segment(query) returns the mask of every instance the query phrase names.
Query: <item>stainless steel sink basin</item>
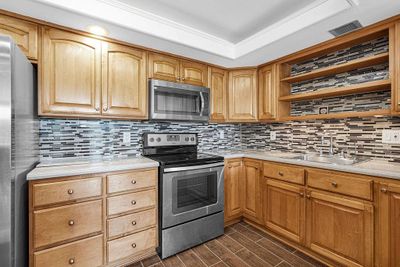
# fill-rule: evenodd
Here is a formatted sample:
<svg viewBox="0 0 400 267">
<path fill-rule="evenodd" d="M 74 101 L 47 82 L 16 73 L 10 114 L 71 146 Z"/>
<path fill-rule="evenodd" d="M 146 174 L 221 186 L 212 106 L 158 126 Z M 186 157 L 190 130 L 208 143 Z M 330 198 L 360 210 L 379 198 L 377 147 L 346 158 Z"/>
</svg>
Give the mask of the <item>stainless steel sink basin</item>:
<svg viewBox="0 0 400 267">
<path fill-rule="evenodd" d="M 324 156 L 312 154 L 304 154 L 301 156 L 297 158 L 306 161 L 324 163 L 330 164 L 345 165 L 352 165 L 366 160 L 367 159 L 359 158 L 344 158 L 336 156 Z"/>
</svg>

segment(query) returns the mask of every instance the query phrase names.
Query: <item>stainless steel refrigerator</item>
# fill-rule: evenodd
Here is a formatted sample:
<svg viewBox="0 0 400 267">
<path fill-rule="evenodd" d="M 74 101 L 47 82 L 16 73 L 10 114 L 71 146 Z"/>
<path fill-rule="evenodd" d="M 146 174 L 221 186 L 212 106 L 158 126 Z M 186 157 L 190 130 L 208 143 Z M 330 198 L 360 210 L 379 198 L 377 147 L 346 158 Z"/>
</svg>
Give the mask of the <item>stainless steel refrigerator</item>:
<svg viewBox="0 0 400 267">
<path fill-rule="evenodd" d="M 37 79 L 36 71 L 34 67 L 9 37 L 0 35 L 0 266 L 5 267 L 9 266 L 24 267 L 28 265 L 28 191 L 26 175 L 38 163 L 38 130 L 36 90 Z"/>
</svg>

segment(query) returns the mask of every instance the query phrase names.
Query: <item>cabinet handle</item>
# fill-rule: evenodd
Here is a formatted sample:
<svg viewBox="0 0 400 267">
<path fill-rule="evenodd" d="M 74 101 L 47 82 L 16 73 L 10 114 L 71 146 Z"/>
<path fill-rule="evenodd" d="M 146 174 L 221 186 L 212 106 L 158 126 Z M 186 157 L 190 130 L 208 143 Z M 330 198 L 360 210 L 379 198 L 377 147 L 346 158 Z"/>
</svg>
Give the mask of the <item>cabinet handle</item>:
<svg viewBox="0 0 400 267">
<path fill-rule="evenodd" d="M 331 185 L 336 188 L 338 185 L 336 182 L 331 182 Z"/>
<path fill-rule="evenodd" d="M 132 205 L 135 205 L 136 203 L 135 199 L 134 201 L 133 199 L 131 202 Z"/>
<path fill-rule="evenodd" d="M 277 173 L 281 176 L 284 176 L 284 173 L 280 171 Z"/>
<path fill-rule="evenodd" d="M 182 79 L 178 76 L 176 80 L 179 81 Z"/>
<path fill-rule="evenodd" d="M 137 224 L 136 221 L 132 221 L 132 225 L 135 226 Z"/>
<path fill-rule="evenodd" d="M 72 265 L 75 263 L 75 259 L 74 258 L 70 258 L 68 261 L 69 264 Z"/>
<path fill-rule="evenodd" d="M 132 248 L 136 248 L 136 243 L 133 243 L 131 244 Z"/>
<path fill-rule="evenodd" d="M 131 182 L 132 184 L 136 184 L 136 180 L 132 180 Z"/>
<path fill-rule="evenodd" d="M 382 188 L 379 190 L 383 193 L 387 193 L 387 188 Z"/>
<path fill-rule="evenodd" d="M 108 109 L 108 107 L 103 107 L 103 111 L 105 111 L 105 113 Z"/>
<path fill-rule="evenodd" d="M 98 111 L 101 109 L 98 107 L 96 107 L 95 110 Z"/>
<path fill-rule="evenodd" d="M 74 220 L 69 220 L 68 224 L 71 226 L 73 226 L 75 224 Z"/>
<path fill-rule="evenodd" d="M 67 193 L 70 195 L 72 195 L 74 193 L 73 189 L 68 189 Z"/>
<path fill-rule="evenodd" d="M 302 192 L 299 193 L 300 197 L 304 197 L 304 193 Z"/>
<path fill-rule="evenodd" d="M 307 199 L 311 199 L 311 195 L 309 194 L 306 195 Z"/>
<path fill-rule="evenodd" d="M 180 79 L 183 81 L 185 81 L 185 78 L 183 77 Z"/>
</svg>

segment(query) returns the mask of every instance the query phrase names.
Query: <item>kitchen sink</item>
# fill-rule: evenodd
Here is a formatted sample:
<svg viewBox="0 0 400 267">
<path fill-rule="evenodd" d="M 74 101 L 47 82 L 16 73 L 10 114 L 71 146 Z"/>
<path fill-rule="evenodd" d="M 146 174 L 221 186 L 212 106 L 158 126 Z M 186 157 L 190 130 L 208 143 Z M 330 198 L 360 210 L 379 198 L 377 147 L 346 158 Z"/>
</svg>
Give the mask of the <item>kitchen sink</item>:
<svg viewBox="0 0 400 267">
<path fill-rule="evenodd" d="M 361 162 L 366 160 L 368 159 L 362 158 L 357 158 L 359 157 L 353 158 L 345 158 L 337 156 L 330 156 L 310 154 L 304 154 L 296 158 L 298 159 L 306 161 L 324 163 L 330 164 L 345 165 L 353 165 Z"/>
</svg>

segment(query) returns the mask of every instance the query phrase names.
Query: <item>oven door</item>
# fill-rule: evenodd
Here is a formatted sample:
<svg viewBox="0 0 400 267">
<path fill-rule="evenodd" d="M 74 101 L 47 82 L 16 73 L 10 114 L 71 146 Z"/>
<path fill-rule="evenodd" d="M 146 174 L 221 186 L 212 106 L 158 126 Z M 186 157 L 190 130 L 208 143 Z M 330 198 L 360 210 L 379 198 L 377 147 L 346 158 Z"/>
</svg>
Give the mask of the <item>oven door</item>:
<svg viewBox="0 0 400 267">
<path fill-rule="evenodd" d="M 161 204 L 162 212 L 162 227 L 163 229 L 211 214 L 218 212 L 223 211 L 224 207 L 224 162 L 205 165 L 171 168 L 164 169 L 162 176 L 162 200 Z"/>
<path fill-rule="evenodd" d="M 209 88 L 203 87 L 158 80 L 150 80 L 150 118 L 153 120 L 173 120 L 196 121 L 209 121 Z"/>
</svg>

